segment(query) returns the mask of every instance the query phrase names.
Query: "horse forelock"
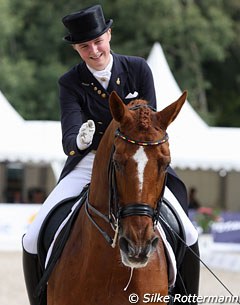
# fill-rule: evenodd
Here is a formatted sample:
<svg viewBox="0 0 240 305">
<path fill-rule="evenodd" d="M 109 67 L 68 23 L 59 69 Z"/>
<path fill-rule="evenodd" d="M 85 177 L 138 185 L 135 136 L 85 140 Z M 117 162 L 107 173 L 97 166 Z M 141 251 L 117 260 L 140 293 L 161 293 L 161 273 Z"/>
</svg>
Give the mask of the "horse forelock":
<svg viewBox="0 0 240 305">
<path fill-rule="evenodd" d="M 151 125 L 151 110 L 149 108 L 145 107 L 144 108 L 140 108 L 139 110 L 138 123 L 139 129 L 146 130 L 148 130 Z"/>
</svg>

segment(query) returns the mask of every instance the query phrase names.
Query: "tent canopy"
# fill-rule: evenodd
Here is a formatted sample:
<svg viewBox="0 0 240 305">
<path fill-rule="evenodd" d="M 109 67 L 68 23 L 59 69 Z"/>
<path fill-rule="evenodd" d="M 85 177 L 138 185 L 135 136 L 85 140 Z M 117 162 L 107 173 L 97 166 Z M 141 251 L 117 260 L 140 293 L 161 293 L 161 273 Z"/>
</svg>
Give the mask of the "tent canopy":
<svg viewBox="0 0 240 305">
<path fill-rule="evenodd" d="M 169 127 L 168 132 L 170 136 L 170 146 L 172 158 L 172 166 L 182 169 L 210 169 L 218 171 L 224 169 L 227 171 L 233 170 L 240 171 L 240 128 L 231 128 L 211 127 L 207 125 L 193 109 L 187 100 L 176 120 Z M 148 58 L 148 63 L 153 73 L 157 99 L 157 106 L 158 110 L 162 109 L 179 98 L 182 92 L 172 74 L 162 49 L 159 43 L 155 43 Z"/>
<path fill-rule="evenodd" d="M 4 96 L 0 90 L 0 126 L 1 128 L 0 133 L 1 131 L 0 136 L 2 133 L 2 128 L 10 126 L 13 124 L 17 127 L 24 123 L 24 120 L 19 114 L 11 105 Z"/>
<path fill-rule="evenodd" d="M 1 141 L 0 152 L 0 162 L 5 161 L 18 162 L 49 163 L 57 161 L 63 161 L 65 158 L 61 144 L 61 129 L 60 122 L 46 121 L 25 121 L 9 103 L 0 91 L 0 137 Z"/>
</svg>

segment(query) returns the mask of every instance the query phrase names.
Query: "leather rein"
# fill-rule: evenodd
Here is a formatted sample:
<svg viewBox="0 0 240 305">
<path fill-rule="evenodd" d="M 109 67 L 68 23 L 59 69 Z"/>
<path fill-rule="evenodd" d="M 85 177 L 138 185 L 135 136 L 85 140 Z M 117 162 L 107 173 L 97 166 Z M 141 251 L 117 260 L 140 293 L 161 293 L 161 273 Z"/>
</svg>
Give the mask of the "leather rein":
<svg viewBox="0 0 240 305">
<path fill-rule="evenodd" d="M 116 244 L 119 228 L 120 223 L 121 219 L 126 217 L 133 216 L 147 216 L 153 219 L 154 228 L 157 223 L 159 218 L 160 210 L 162 203 L 163 195 L 166 183 L 167 173 L 165 177 L 161 195 L 158 201 L 155 209 L 146 203 L 130 203 L 125 206 L 119 206 L 119 199 L 117 190 L 116 175 L 116 170 L 115 165 L 113 159 L 113 155 L 115 150 L 115 146 L 113 145 L 110 158 L 108 167 L 109 187 L 109 211 L 108 215 L 103 214 L 92 205 L 89 201 L 89 190 L 85 204 L 85 210 L 87 215 L 90 220 L 103 236 L 110 245 L 114 248 Z M 160 139 L 155 141 L 141 141 L 130 138 L 122 133 L 119 128 L 115 132 L 115 136 L 134 145 L 145 146 L 152 146 L 161 145 L 168 141 L 168 134 L 165 132 L 164 136 Z M 113 239 L 99 226 L 90 213 L 90 209 L 93 214 L 98 216 L 110 224 L 115 234 Z M 151 107 L 147 105 L 138 105 L 130 109 L 137 109 L 141 107 Z"/>
</svg>

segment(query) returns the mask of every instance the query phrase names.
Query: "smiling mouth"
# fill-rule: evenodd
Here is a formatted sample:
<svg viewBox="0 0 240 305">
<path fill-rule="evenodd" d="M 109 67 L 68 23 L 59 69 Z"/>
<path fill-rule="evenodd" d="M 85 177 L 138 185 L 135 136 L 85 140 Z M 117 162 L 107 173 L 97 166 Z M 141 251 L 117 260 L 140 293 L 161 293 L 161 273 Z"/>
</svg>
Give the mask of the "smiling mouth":
<svg viewBox="0 0 240 305">
<path fill-rule="evenodd" d="M 102 52 L 99 56 L 95 57 L 89 57 L 93 60 L 99 60 L 101 58 L 102 54 Z"/>
</svg>

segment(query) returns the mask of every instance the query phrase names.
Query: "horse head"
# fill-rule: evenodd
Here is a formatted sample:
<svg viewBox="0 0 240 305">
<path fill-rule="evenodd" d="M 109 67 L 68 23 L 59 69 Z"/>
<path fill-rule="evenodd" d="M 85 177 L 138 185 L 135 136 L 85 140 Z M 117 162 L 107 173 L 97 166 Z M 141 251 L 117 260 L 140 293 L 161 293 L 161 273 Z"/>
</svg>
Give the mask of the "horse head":
<svg viewBox="0 0 240 305">
<path fill-rule="evenodd" d="M 114 120 L 118 123 L 118 127 L 114 141 L 114 148 L 112 156 L 111 185 L 113 195 L 111 199 L 114 203 L 113 208 L 115 215 L 119 222 L 119 244 L 122 263 L 130 268 L 138 268 L 146 266 L 152 254 L 158 245 L 159 237 L 155 229 L 155 225 L 157 221 L 161 200 L 164 190 L 166 178 L 166 171 L 171 161 L 168 138 L 166 131 L 170 123 L 175 119 L 186 99 L 187 94 L 185 91 L 178 100 L 161 111 L 157 112 L 151 109 L 144 100 L 136 100 L 127 106 L 123 102 L 115 92 L 112 92 L 110 98 L 110 109 Z"/>
</svg>

